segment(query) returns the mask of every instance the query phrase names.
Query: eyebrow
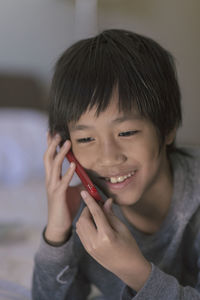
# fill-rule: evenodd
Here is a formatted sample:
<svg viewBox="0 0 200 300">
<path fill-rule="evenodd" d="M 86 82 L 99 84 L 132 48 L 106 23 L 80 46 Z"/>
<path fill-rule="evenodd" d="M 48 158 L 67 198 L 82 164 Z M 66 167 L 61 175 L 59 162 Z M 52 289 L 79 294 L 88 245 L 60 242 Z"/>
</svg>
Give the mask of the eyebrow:
<svg viewBox="0 0 200 300">
<path fill-rule="evenodd" d="M 111 121 L 111 123 L 115 124 L 119 124 L 124 122 L 126 121 L 141 120 L 142 118 L 142 116 L 138 114 L 133 114 L 135 115 L 131 114 L 133 115 L 124 116 L 117 118 Z M 79 131 L 83 130 L 94 129 L 94 126 L 90 125 L 78 124 L 73 123 L 75 124 L 71 124 L 70 129 L 72 131 Z"/>
</svg>

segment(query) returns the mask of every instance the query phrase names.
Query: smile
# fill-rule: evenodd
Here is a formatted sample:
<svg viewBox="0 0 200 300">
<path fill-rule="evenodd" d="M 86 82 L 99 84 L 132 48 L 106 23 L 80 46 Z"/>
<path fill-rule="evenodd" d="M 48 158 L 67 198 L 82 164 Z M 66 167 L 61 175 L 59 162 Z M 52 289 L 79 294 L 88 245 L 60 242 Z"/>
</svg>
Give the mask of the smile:
<svg viewBox="0 0 200 300">
<path fill-rule="evenodd" d="M 112 177 L 105 177 L 105 180 L 112 183 L 120 183 L 124 181 L 128 178 L 134 175 L 136 171 L 133 171 L 127 174 L 127 175 Z"/>
</svg>

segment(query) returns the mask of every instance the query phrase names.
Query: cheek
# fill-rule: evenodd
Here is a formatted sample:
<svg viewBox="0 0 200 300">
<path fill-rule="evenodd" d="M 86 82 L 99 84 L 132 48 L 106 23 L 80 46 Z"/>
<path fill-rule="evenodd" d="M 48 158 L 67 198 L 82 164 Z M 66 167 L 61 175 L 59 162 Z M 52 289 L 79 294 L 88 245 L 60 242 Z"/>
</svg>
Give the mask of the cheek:
<svg viewBox="0 0 200 300">
<path fill-rule="evenodd" d="M 91 153 L 83 147 L 78 146 L 77 144 L 72 141 L 72 150 L 76 158 L 83 167 L 87 169 L 90 169 L 93 164 L 93 157 L 92 153 Z"/>
<path fill-rule="evenodd" d="M 159 145 L 157 139 L 155 139 L 154 135 L 152 138 L 152 135 L 149 139 L 149 137 L 143 138 L 132 145 L 132 147 L 130 144 L 129 150 L 130 148 L 128 156 L 129 155 L 131 157 L 133 156 L 140 164 L 141 165 L 149 165 L 149 167 L 157 161 L 159 156 Z"/>
</svg>

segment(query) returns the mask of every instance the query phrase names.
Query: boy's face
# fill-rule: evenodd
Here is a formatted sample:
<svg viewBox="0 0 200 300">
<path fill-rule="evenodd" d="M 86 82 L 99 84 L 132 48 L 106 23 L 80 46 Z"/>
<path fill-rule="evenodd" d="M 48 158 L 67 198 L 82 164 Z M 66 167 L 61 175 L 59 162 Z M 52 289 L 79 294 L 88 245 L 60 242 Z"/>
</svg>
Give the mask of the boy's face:
<svg viewBox="0 0 200 300">
<path fill-rule="evenodd" d="M 76 157 L 84 168 L 85 168 L 93 181 L 109 196 L 113 197 L 118 204 L 123 205 L 130 205 L 135 203 L 140 199 L 152 198 L 157 194 L 157 190 L 162 186 L 162 181 L 165 177 L 168 169 L 168 164 L 166 156 L 165 144 L 159 152 L 159 140 L 155 129 L 151 122 L 143 118 L 135 110 L 128 113 L 119 112 L 117 101 L 113 99 L 108 108 L 97 117 L 95 115 L 97 109 L 92 109 L 82 115 L 80 119 L 75 123 L 71 123 L 68 125 L 72 144 L 72 149 Z"/>
</svg>

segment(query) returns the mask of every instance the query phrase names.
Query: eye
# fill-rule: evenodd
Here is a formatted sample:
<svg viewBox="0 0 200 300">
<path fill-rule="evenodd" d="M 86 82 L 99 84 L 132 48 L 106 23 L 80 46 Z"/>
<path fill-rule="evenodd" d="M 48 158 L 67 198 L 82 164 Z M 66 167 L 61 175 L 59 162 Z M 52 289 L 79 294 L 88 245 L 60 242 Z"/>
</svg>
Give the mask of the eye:
<svg viewBox="0 0 200 300">
<path fill-rule="evenodd" d="M 136 130 L 133 131 L 122 132 L 118 134 L 120 135 L 118 136 L 126 137 L 134 135 L 139 132 Z"/>
<path fill-rule="evenodd" d="M 85 138 L 77 139 L 77 142 L 80 143 L 88 143 L 94 140 L 93 138 L 89 137 Z"/>
</svg>

